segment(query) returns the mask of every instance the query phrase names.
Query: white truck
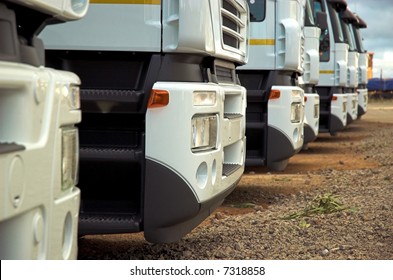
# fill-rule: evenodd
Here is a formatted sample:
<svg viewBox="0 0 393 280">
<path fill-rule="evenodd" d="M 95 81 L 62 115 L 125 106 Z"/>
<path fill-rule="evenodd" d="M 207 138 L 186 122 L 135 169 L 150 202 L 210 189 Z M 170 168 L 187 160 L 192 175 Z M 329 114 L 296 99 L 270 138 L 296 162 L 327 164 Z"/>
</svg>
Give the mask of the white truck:
<svg viewBox="0 0 393 280">
<path fill-rule="evenodd" d="M 250 51 L 249 62 L 244 66 L 238 68 L 238 73 L 241 84 L 247 88 L 247 114 L 246 127 L 247 143 L 246 166 L 261 166 L 265 165 L 275 170 L 283 170 L 286 166 L 290 157 L 302 149 L 304 138 L 304 91 L 298 85 L 298 76 L 302 74 L 303 45 L 302 18 L 304 6 L 302 0 L 249 0 L 250 16 L 250 36 L 249 45 Z"/>
<path fill-rule="evenodd" d="M 51 1 L 25 0 L 0 1 L 0 206 L 0 259 L 75 259 L 77 255 L 77 232 L 80 192 L 76 186 L 78 162 L 78 130 L 74 125 L 82 120 L 79 105 L 79 78 L 73 73 L 51 69 L 44 67 L 44 51 L 42 42 L 35 36 L 44 24 L 54 21 L 58 22 L 79 19 L 87 12 L 88 1 L 53 0 Z"/>
<path fill-rule="evenodd" d="M 367 84 L 368 80 L 367 70 L 368 68 L 368 59 L 367 52 L 363 45 L 362 39 L 363 39 L 361 35 L 360 30 L 361 29 L 367 28 L 367 24 L 362 18 L 357 15 L 354 15 L 357 17 L 357 21 L 349 25 L 350 29 L 353 35 L 356 47 L 356 51 L 359 53 L 358 70 L 358 85 L 357 89 L 358 99 L 358 119 L 367 112 L 368 96 Z"/>
<path fill-rule="evenodd" d="M 348 55 L 347 76 L 347 81 L 345 91 L 348 95 L 347 106 L 347 125 L 357 119 L 358 115 L 358 95 L 356 89 L 358 86 L 358 71 L 359 53 L 356 49 L 356 44 L 352 33 L 350 27 L 351 24 L 357 22 L 357 18 L 351 11 L 348 6 L 344 11 L 340 12 L 341 25 L 345 42 L 349 45 Z"/>
<path fill-rule="evenodd" d="M 321 33 L 321 29 L 324 31 L 327 27 L 327 18 L 326 13 L 319 12 L 314 15 L 313 10 L 313 0 L 305 0 L 305 12 L 304 19 L 305 21 L 303 29 L 304 37 L 304 55 L 303 66 L 304 70 L 303 75 L 298 78 L 301 86 L 305 92 L 305 107 L 304 130 L 304 140 L 303 149 L 307 149 L 308 143 L 313 141 L 317 138 L 319 130 L 319 111 L 320 103 L 319 96 L 315 88 L 319 81 L 319 40 Z"/>
<path fill-rule="evenodd" d="M 348 96 L 344 91 L 347 81 L 348 45 L 344 41 L 339 14 L 339 12 L 345 10 L 347 5 L 346 0 L 314 0 L 313 6 L 314 16 L 318 12 L 326 12 L 328 19 L 328 28 L 321 34 L 320 41 L 320 77 L 319 82 L 316 88 L 320 98 L 320 109 L 319 132 L 327 132 L 332 135 L 336 135 L 338 131 L 343 130 L 347 124 L 347 102 Z"/>
<path fill-rule="evenodd" d="M 82 79 L 81 94 L 82 122 L 79 126 L 80 140 L 80 174 L 79 185 L 82 195 L 79 228 L 79 235 L 136 232 L 144 231 L 146 240 L 156 243 L 177 241 L 207 217 L 233 189 L 244 172 L 245 150 L 245 125 L 246 91 L 239 83 L 234 69 L 247 62 L 249 12 L 246 0 L 187 0 L 137 1 L 91 0 L 89 12 L 82 20 L 64 25 L 48 26 L 41 35 L 45 43 L 47 63 L 52 66 L 77 73 Z"/>
</svg>

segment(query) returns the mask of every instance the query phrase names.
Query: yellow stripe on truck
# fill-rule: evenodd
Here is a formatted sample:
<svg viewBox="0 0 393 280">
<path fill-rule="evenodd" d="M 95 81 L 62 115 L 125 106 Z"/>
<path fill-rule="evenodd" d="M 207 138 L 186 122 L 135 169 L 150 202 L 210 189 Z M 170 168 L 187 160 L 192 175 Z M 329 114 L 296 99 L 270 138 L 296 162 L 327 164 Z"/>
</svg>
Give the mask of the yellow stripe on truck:
<svg viewBox="0 0 393 280">
<path fill-rule="evenodd" d="M 322 74 L 334 74 L 334 70 L 320 70 L 319 73 Z"/>
<path fill-rule="evenodd" d="M 93 4 L 138 4 L 155 5 L 159 5 L 161 4 L 161 0 L 90 0 L 90 3 Z"/>
<path fill-rule="evenodd" d="M 275 39 L 250 39 L 249 41 L 249 45 L 275 45 Z"/>
</svg>

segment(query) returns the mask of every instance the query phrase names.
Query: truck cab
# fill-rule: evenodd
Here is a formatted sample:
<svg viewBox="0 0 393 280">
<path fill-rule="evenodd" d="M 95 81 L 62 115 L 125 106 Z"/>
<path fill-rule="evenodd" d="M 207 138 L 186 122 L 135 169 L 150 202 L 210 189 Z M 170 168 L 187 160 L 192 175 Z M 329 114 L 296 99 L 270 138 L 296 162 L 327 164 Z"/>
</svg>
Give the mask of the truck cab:
<svg viewBox="0 0 393 280">
<path fill-rule="evenodd" d="M 305 107 L 304 130 L 304 142 L 303 149 L 307 149 L 308 143 L 313 141 L 317 138 L 319 130 L 319 115 L 320 99 L 316 89 L 316 87 L 319 81 L 319 40 L 321 33 L 321 29 L 324 32 L 327 27 L 327 15 L 323 12 L 319 12 L 314 15 L 313 10 L 313 0 L 305 0 L 305 11 L 303 32 L 304 34 L 304 55 L 303 66 L 304 70 L 303 75 L 299 77 L 299 82 L 305 93 Z"/>
<path fill-rule="evenodd" d="M 41 40 L 36 37 L 43 25 L 79 19 L 87 13 L 88 1 L 53 0 L 49 1 L 35 0 L 9 0 L 0 2 L 0 187 L 0 259 L 77 259 L 77 230 L 80 199 L 80 190 L 76 187 L 79 154 L 78 147 L 78 131 L 75 124 L 80 122 L 79 90 L 80 80 L 74 73 L 52 69 L 45 67 L 44 48 Z"/>
<path fill-rule="evenodd" d="M 358 99 L 358 116 L 359 118 L 367 112 L 368 97 L 367 82 L 368 81 L 367 76 L 368 61 L 367 52 L 364 47 L 362 41 L 363 39 L 361 35 L 360 30 L 361 29 L 367 28 L 367 24 L 362 18 L 355 14 L 357 21 L 353 22 L 349 25 L 351 31 L 355 42 L 355 50 L 359 53 L 358 68 L 358 85 L 357 89 Z"/>
<path fill-rule="evenodd" d="M 253 0 L 248 2 L 250 10 L 250 19 L 249 62 L 244 66 L 239 67 L 237 72 L 242 85 L 247 88 L 247 114 L 246 129 L 247 141 L 246 166 L 266 166 L 274 170 L 284 170 L 289 158 L 301 150 L 304 140 L 304 90 L 298 86 L 298 78 L 303 72 L 303 57 L 304 48 L 303 43 L 304 39 L 302 30 L 304 9 L 303 1 L 299 0 L 284 1 L 280 0 Z"/>
<path fill-rule="evenodd" d="M 358 84 L 358 71 L 359 53 L 356 49 L 356 43 L 350 28 L 350 25 L 357 22 L 357 18 L 351 11 L 348 6 L 346 9 L 340 13 L 341 25 L 343 32 L 344 37 L 344 41 L 348 44 L 349 48 L 348 53 L 347 82 L 346 86 L 345 91 L 348 95 L 347 106 L 347 123 L 349 124 L 353 121 L 357 119 L 358 113 L 358 95 L 356 91 Z"/>
<path fill-rule="evenodd" d="M 46 49 L 47 63 L 55 67 L 75 72 L 82 78 L 81 97 L 82 121 L 79 126 L 80 136 L 80 177 L 79 184 L 82 194 L 79 229 L 79 235 L 138 232 L 143 231 L 146 239 L 155 243 L 176 242 L 208 216 L 234 188 L 244 172 L 245 150 L 245 126 L 246 90 L 240 84 L 235 71 L 236 67 L 247 63 L 249 13 L 247 3 L 243 0 L 126 1 L 104 0 L 91 0 L 89 12 L 83 20 L 68 25 L 47 27 L 41 35 Z"/>
<path fill-rule="evenodd" d="M 345 43 L 340 21 L 339 12 L 345 10 L 347 5 L 346 0 L 314 0 L 314 16 L 319 12 L 327 13 L 328 20 L 328 28 L 321 34 L 319 51 L 320 53 L 320 77 L 319 82 L 316 88 L 320 98 L 320 113 L 319 132 L 327 132 L 333 135 L 345 128 L 347 124 L 347 104 L 348 96 L 345 92 L 347 80 L 348 48 L 348 44 Z"/>
</svg>

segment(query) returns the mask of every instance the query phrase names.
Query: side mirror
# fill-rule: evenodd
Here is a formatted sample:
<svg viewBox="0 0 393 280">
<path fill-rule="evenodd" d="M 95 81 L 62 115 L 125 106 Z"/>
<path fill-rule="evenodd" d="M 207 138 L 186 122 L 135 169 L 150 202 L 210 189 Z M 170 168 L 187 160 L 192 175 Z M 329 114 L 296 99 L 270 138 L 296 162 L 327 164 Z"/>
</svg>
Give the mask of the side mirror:
<svg viewBox="0 0 393 280">
<path fill-rule="evenodd" d="M 316 14 L 316 21 L 317 25 L 321 30 L 322 31 L 326 30 L 328 27 L 327 18 L 327 14 L 324 12 L 320 12 L 319 10 Z"/>
</svg>

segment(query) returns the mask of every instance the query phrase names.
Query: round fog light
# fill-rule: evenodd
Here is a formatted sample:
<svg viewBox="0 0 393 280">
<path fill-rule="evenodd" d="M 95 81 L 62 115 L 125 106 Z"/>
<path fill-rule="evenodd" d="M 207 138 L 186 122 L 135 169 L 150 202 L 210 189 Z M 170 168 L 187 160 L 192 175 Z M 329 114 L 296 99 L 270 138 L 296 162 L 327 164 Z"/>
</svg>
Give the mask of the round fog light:
<svg viewBox="0 0 393 280">
<path fill-rule="evenodd" d="M 206 187 L 208 176 L 208 171 L 207 164 L 206 162 L 202 162 L 199 166 L 196 173 L 197 186 L 201 189 L 203 189 Z"/>
<path fill-rule="evenodd" d="M 298 141 L 299 137 L 299 132 L 298 128 L 295 128 L 295 129 L 293 133 L 293 137 L 294 141 Z"/>
</svg>

